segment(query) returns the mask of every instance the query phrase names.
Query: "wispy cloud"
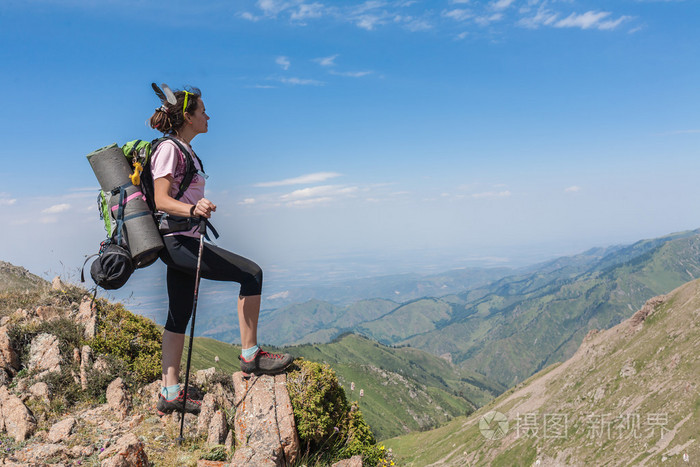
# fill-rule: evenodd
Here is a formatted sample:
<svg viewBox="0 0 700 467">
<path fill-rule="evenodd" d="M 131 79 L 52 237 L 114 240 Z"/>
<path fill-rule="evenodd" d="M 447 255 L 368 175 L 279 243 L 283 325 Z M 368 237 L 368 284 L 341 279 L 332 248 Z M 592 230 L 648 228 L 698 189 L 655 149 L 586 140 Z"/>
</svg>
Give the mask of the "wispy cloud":
<svg viewBox="0 0 700 467">
<path fill-rule="evenodd" d="M 475 199 L 492 199 L 508 197 L 512 194 L 508 189 L 504 191 L 491 191 L 471 194 L 471 197 Z"/>
<path fill-rule="evenodd" d="M 16 198 L 12 198 L 8 193 L 0 193 L 0 206 L 11 206 L 15 204 L 16 204 L 17 200 Z"/>
<path fill-rule="evenodd" d="M 284 77 L 279 79 L 279 81 L 285 84 L 297 85 L 325 86 L 325 82 L 313 79 L 306 79 L 294 77 L 288 78 Z"/>
<path fill-rule="evenodd" d="M 554 27 L 561 28 L 571 27 L 584 29 L 589 29 L 610 30 L 614 29 L 623 22 L 631 18 L 627 16 L 622 16 L 614 20 L 607 19 L 611 14 L 610 12 L 594 11 L 590 11 L 580 14 L 572 13 L 569 16 L 554 23 Z"/>
<path fill-rule="evenodd" d="M 301 176 L 277 181 L 263 182 L 255 184 L 256 187 L 273 187 L 295 185 L 318 183 L 341 176 L 341 174 L 334 172 L 318 172 L 316 173 L 306 174 Z"/>
<path fill-rule="evenodd" d="M 331 185 L 323 185 L 314 187 L 300 189 L 280 196 L 280 200 L 288 205 L 297 206 L 301 206 L 320 203 L 327 203 L 339 197 L 345 197 L 358 191 L 358 187 L 353 186 Z"/>
<path fill-rule="evenodd" d="M 67 211 L 71 208 L 71 205 L 67 203 L 61 203 L 63 204 L 59 204 L 53 205 L 41 211 L 41 213 L 46 214 L 56 214 Z"/>
<path fill-rule="evenodd" d="M 335 54 L 327 57 L 322 57 L 314 59 L 314 61 L 325 67 L 330 67 L 335 65 L 335 59 L 340 55 L 336 54 Z"/>
<path fill-rule="evenodd" d="M 324 14 L 324 8 L 323 4 L 319 3 L 313 3 L 309 4 L 300 4 L 296 9 L 292 11 L 290 18 L 294 21 L 303 21 L 307 19 L 313 19 L 322 17 Z"/>
<path fill-rule="evenodd" d="M 373 73 L 372 71 L 348 71 L 344 72 L 334 71 L 330 71 L 330 74 L 346 77 L 353 77 L 357 78 L 366 76 Z"/>
<path fill-rule="evenodd" d="M 567 193 L 572 193 L 579 192 L 581 189 L 581 187 L 579 186 L 574 185 L 574 186 L 567 187 L 564 191 Z"/>
<path fill-rule="evenodd" d="M 556 21 L 559 16 L 558 14 L 552 11 L 545 8 L 540 8 L 534 16 L 529 16 L 521 18 L 518 22 L 518 24 L 524 27 L 531 29 L 536 29 L 542 26 L 550 26 Z"/>
<path fill-rule="evenodd" d="M 492 8 L 498 10 L 502 10 L 507 8 L 511 6 L 514 2 L 514 0 L 496 0 L 498 1 L 494 1 L 490 4 Z"/>
<path fill-rule="evenodd" d="M 486 26 L 494 22 L 501 21 L 504 17 L 502 13 L 494 13 L 494 14 L 486 16 L 479 16 L 474 19 L 474 21 L 478 24 L 482 26 Z"/>
<path fill-rule="evenodd" d="M 251 205 L 256 203 L 256 200 L 253 198 L 245 198 L 245 199 L 237 204 L 242 205 Z"/>
<path fill-rule="evenodd" d="M 291 65 L 291 63 L 288 58 L 289 57 L 283 56 L 278 56 L 275 61 L 281 68 L 285 71 L 289 69 Z"/>
<path fill-rule="evenodd" d="M 329 18 L 335 21 L 350 23 L 362 29 L 369 31 L 394 24 L 412 32 L 426 31 L 441 26 L 450 25 L 444 21 L 469 22 L 474 25 L 489 26 L 499 21 L 506 25 L 517 25 L 532 29 L 538 29 L 544 26 L 560 28 L 577 28 L 585 30 L 612 30 L 633 19 L 631 16 L 614 14 L 609 11 L 600 11 L 592 10 L 581 13 L 564 10 L 572 5 L 573 1 L 531 0 L 519 2 L 512 0 L 493 0 L 487 1 L 465 0 L 450 0 L 442 11 L 414 6 L 420 2 L 395 0 L 367 0 L 354 3 L 344 2 L 325 4 L 303 0 L 258 0 L 256 5 L 260 12 L 260 16 L 247 12 L 240 15 L 244 20 L 257 21 L 261 18 L 287 18 L 291 23 L 302 24 L 309 19 Z M 323 62 L 316 60 L 324 66 L 333 66 L 334 55 Z"/>
<path fill-rule="evenodd" d="M 456 9 L 442 11 L 442 16 L 448 18 L 458 21 L 464 21 L 473 17 L 475 15 L 471 10 L 458 8 Z"/>
</svg>

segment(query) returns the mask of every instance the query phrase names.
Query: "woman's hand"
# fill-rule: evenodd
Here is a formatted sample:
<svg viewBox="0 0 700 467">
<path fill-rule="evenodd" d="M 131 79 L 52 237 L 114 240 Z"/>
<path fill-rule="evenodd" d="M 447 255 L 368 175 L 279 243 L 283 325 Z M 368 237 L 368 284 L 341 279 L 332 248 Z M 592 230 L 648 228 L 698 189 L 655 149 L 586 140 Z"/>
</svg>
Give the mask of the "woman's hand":
<svg viewBox="0 0 700 467">
<path fill-rule="evenodd" d="M 193 213 L 193 217 L 199 217 L 210 218 L 212 212 L 216 211 L 216 205 L 207 199 L 203 198 L 196 203 Z"/>
<path fill-rule="evenodd" d="M 154 198 L 157 209 L 174 216 L 185 217 L 199 217 L 210 218 L 212 212 L 216 211 L 216 206 L 212 202 L 205 198 L 200 199 L 195 205 L 176 200 L 169 195 L 170 187 L 172 183 L 172 176 L 167 176 L 154 180 Z"/>
</svg>

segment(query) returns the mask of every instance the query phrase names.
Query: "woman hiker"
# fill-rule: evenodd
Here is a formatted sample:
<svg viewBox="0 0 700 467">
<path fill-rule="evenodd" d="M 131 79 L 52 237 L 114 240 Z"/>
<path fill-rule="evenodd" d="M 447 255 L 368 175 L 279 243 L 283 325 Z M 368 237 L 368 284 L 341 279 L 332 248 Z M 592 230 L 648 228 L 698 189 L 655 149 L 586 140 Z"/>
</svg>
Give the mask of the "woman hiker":
<svg viewBox="0 0 700 467">
<path fill-rule="evenodd" d="M 201 162 L 191 148 L 191 142 L 196 135 L 208 132 L 208 117 L 199 89 L 192 88 L 185 91 L 175 91 L 176 104 L 165 102 L 150 118 L 150 126 L 171 138 L 159 144 L 151 157 L 150 166 L 154 183 L 154 198 L 157 210 L 172 216 L 209 219 L 217 206 L 204 196 L 205 179 Z M 200 233 L 197 225 L 191 229 L 163 235 L 165 247 L 159 256 L 167 266 L 168 314 L 162 341 L 162 387 L 157 406 L 158 413 L 163 414 L 182 409 L 183 392 L 179 386 L 179 372 L 186 331 L 192 312 Z M 237 308 L 242 349 L 240 358 L 241 371 L 250 374 L 278 374 L 288 368 L 294 358 L 287 354 L 270 354 L 257 346 L 257 326 L 261 301 L 262 269 L 252 261 L 213 245 L 205 243 L 201 261 L 201 277 L 212 280 L 236 282 L 241 284 Z M 187 171 L 186 157 L 190 157 L 198 173 L 193 176 L 184 193 L 178 193 Z M 188 394 L 184 410 L 194 413 L 200 412 L 201 402 Z"/>
</svg>

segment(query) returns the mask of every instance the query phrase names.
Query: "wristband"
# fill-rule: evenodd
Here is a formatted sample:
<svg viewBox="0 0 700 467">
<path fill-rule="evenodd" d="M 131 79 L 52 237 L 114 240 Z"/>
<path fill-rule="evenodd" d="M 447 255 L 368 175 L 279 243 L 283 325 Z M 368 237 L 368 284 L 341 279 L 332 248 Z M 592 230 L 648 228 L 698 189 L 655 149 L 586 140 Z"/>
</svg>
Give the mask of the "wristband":
<svg viewBox="0 0 700 467">
<path fill-rule="evenodd" d="M 197 205 L 192 205 L 191 209 L 190 210 L 190 217 L 194 217 L 194 213 L 196 206 Z"/>
</svg>

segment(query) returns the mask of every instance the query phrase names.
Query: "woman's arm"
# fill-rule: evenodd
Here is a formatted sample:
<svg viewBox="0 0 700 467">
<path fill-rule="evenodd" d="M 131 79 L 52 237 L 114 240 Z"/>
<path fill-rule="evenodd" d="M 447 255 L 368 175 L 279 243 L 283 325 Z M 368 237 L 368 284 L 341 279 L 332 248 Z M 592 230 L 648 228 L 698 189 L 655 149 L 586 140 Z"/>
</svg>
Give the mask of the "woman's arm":
<svg viewBox="0 0 700 467">
<path fill-rule="evenodd" d="M 156 209 L 167 213 L 171 215 L 183 217 L 200 217 L 211 218 L 211 212 L 216 211 L 216 206 L 205 198 L 200 199 L 192 212 L 193 205 L 176 200 L 169 195 L 169 191 L 173 180 L 172 176 L 165 176 L 154 180 L 154 200 L 156 205 Z"/>
</svg>

